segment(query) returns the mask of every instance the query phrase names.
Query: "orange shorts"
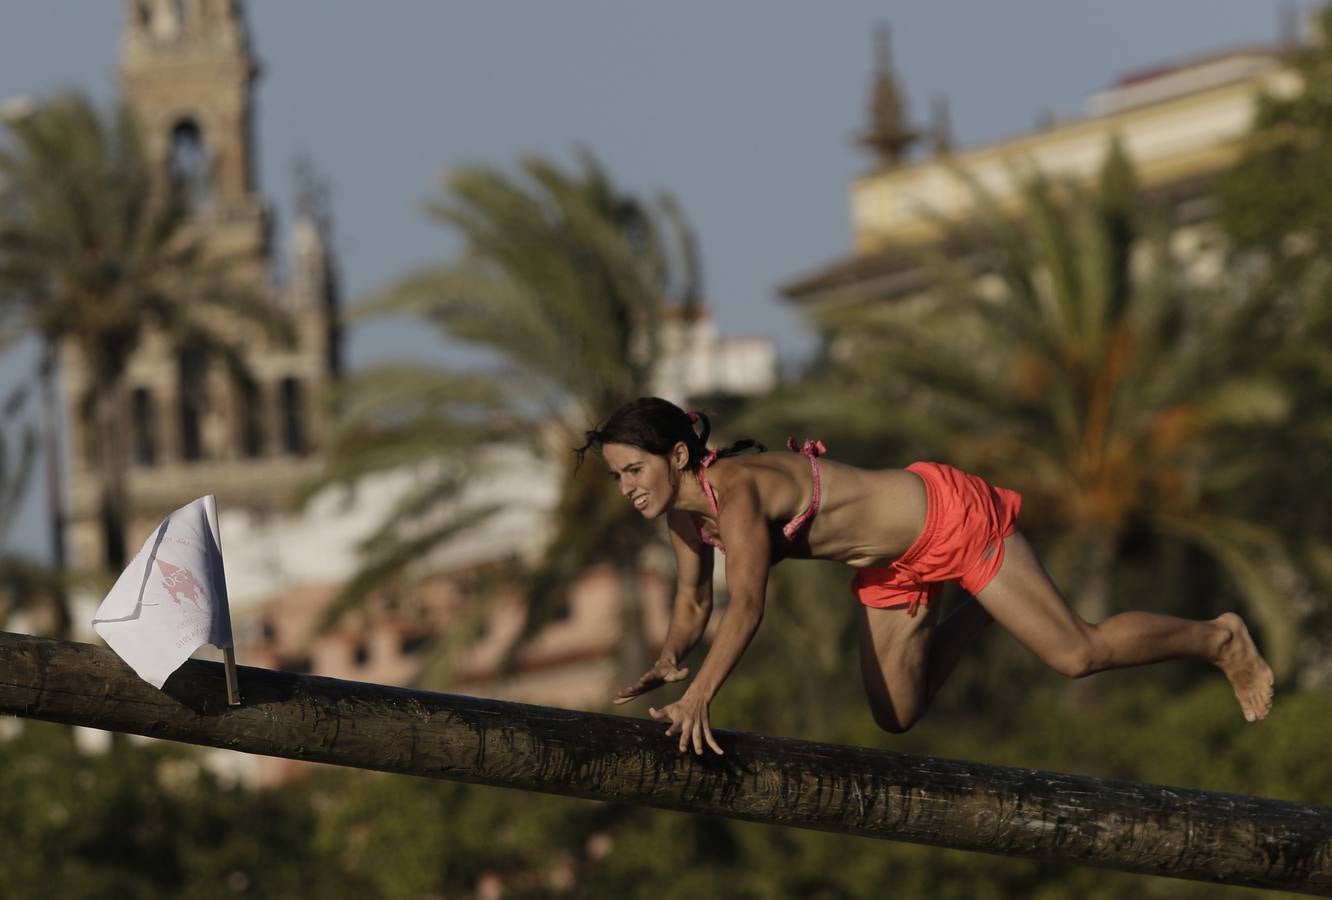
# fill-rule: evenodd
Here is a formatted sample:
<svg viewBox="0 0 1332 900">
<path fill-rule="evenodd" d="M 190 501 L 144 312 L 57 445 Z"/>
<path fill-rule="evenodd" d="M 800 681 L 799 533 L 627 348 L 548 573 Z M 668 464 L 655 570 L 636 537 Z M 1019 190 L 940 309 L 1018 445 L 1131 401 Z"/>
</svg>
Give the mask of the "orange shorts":
<svg viewBox="0 0 1332 900">
<path fill-rule="evenodd" d="M 958 581 L 963 589 L 974 595 L 983 589 L 998 572 L 1004 557 L 1004 539 L 1015 531 L 1022 497 L 1014 491 L 993 487 L 980 478 L 944 464 L 917 461 L 906 468 L 920 477 L 926 488 L 927 506 L 926 521 L 920 534 L 904 554 L 888 566 L 859 568 L 852 583 L 853 591 L 863 605 L 878 608 L 907 607 L 908 614 L 914 616 L 919 605 L 933 600 L 943 582 Z"/>
</svg>

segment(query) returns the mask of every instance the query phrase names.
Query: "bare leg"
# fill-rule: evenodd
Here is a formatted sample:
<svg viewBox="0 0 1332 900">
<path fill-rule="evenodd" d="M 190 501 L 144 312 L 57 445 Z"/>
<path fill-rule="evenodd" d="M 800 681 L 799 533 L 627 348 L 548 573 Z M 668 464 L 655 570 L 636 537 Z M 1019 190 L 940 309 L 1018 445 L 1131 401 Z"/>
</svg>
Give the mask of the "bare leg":
<svg viewBox="0 0 1332 900">
<path fill-rule="evenodd" d="M 1231 682 L 1247 721 L 1257 721 L 1271 710 L 1273 674 L 1256 648 L 1242 620 L 1230 612 L 1210 621 L 1198 621 L 1145 612 L 1128 612 L 1115 615 L 1098 624 L 1087 623 L 1072 610 L 1049 579 L 1022 534 L 1015 533 L 1005 540 L 1005 559 L 996 577 L 976 597 L 1000 625 L 1051 667 L 1073 678 L 1105 670 L 1181 658 L 1201 658 L 1219 667 Z"/>
<path fill-rule="evenodd" d="M 859 606 L 861 671 L 867 697 L 875 722 L 886 731 L 899 734 L 909 729 L 920 717 L 927 703 L 926 683 L 931 633 L 938 612 L 927 611 L 913 618 L 906 615 L 904 609 L 878 609 L 863 606 Z"/>
</svg>

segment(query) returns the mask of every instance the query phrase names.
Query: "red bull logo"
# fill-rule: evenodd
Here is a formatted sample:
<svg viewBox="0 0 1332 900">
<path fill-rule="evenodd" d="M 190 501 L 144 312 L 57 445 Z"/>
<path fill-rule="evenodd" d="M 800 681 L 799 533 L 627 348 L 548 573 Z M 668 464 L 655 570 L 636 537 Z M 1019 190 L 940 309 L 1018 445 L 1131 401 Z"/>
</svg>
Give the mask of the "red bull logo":
<svg viewBox="0 0 1332 900">
<path fill-rule="evenodd" d="M 162 584 L 175 604 L 179 605 L 187 599 L 198 609 L 204 609 L 206 600 L 203 588 L 192 572 L 159 559 L 154 559 L 162 574 Z"/>
</svg>

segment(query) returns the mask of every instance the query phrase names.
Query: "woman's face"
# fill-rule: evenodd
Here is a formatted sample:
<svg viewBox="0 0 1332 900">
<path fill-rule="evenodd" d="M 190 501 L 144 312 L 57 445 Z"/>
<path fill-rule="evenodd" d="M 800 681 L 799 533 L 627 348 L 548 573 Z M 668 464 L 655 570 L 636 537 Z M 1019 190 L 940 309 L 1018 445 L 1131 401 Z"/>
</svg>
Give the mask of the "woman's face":
<svg viewBox="0 0 1332 900">
<path fill-rule="evenodd" d="M 654 519 L 664 513 L 673 503 L 681 472 L 670 458 L 656 455 L 632 445 L 607 442 L 602 448 L 602 455 L 621 493 L 645 518 Z"/>
</svg>

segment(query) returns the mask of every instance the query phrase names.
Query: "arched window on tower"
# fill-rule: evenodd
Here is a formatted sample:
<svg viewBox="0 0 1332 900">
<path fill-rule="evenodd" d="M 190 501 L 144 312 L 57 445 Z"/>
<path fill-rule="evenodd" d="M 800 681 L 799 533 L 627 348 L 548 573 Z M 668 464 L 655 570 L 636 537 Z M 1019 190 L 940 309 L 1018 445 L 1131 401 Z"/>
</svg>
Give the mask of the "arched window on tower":
<svg viewBox="0 0 1332 900">
<path fill-rule="evenodd" d="M 203 458 L 203 443 L 202 424 L 207 399 L 204 367 L 195 355 L 188 353 L 181 353 L 179 361 L 180 433 L 180 454 L 183 461 L 197 461 Z"/>
<path fill-rule="evenodd" d="M 264 431 L 263 426 L 264 416 L 263 393 L 259 385 L 254 381 L 247 378 L 238 382 L 236 390 L 237 406 L 238 439 L 241 455 L 246 458 L 256 458 L 264 454 Z"/>
<path fill-rule="evenodd" d="M 169 165 L 169 174 L 174 189 L 183 192 L 195 210 L 207 209 L 211 201 L 211 166 L 201 130 L 193 120 L 187 118 L 179 121 L 172 129 Z"/>
<path fill-rule="evenodd" d="M 306 451 L 306 433 L 303 389 L 301 382 L 292 376 L 282 379 L 280 390 L 281 404 L 283 450 L 290 455 L 303 455 Z"/>
<path fill-rule="evenodd" d="M 156 417 L 154 401 L 150 391 L 141 387 L 134 390 L 131 397 L 132 448 L 132 462 L 139 466 L 153 466 L 156 458 Z"/>
</svg>

